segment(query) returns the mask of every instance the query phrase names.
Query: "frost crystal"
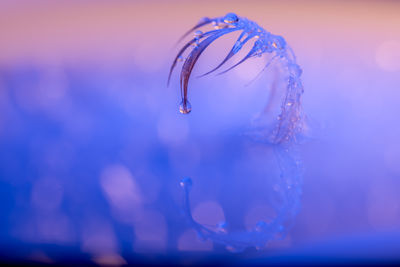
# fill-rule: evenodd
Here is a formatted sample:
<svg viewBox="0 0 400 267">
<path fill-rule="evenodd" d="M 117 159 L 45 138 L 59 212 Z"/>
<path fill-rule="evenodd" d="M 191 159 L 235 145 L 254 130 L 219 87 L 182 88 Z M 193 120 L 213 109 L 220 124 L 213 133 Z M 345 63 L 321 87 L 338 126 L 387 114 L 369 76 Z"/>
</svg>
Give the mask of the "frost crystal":
<svg viewBox="0 0 400 267">
<path fill-rule="evenodd" d="M 240 17 L 233 13 L 229 13 L 225 16 L 216 18 L 204 18 L 184 35 L 181 39 L 194 32 L 194 38 L 184 45 L 176 57 L 171 67 L 168 79 L 168 84 L 173 71 L 179 61 L 183 58 L 183 54 L 189 52 L 183 63 L 180 76 L 181 100 L 180 112 L 186 114 L 190 112 L 191 108 L 188 98 L 188 85 L 190 76 L 197 61 L 204 50 L 219 37 L 237 31 L 242 32 L 227 55 L 219 65 L 202 76 L 209 74 L 219 69 L 236 54 L 241 50 L 243 46 L 251 40 L 255 40 L 253 46 L 244 58 L 221 73 L 225 73 L 251 58 L 260 56 L 267 53 L 272 55 L 271 60 L 265 65 L 264 69 L 268 67 L 273 60 L 278 60 L 285 73 L 285 90 L 280 112 L 272 131 L 264 128 L 256 132 L 253 137 L 266 143 L 272 144 L 279 166 L 280 173 L 279 182 L 275 188 L 283 203 L 273 221 L 268 223 L 262 221 L 257 223 L 252 231 L 234 232 L 228 232 L 224 222 L 214 231 L 196 222 L 192 217 L 189 202 L 189 192 L 192 185 L 190 178 L 185 178 L 181 183 L 185 193 L 184 204 L 185 213 L 190 223 L 201 238 L 210 240 L 225 245 L 229 251 L 241 251 L 248 247 L 262 248 L 269 240 L 283 238 L 299 209 L 300 203 L 302 176 L 300 161 L 295 152 L 297 143 L 296 136 L 302 131 L 304 118 L 301 103 L 301 98 L 303 91 L 301 79 L 302 70 L 296 62 L 296 58 L 293 51 L 282 36 L 272 34 L 247 18 Z M 214 25 L 214 30 L 203 32 L 198 29 L 210 24 Z"/>
</svg>

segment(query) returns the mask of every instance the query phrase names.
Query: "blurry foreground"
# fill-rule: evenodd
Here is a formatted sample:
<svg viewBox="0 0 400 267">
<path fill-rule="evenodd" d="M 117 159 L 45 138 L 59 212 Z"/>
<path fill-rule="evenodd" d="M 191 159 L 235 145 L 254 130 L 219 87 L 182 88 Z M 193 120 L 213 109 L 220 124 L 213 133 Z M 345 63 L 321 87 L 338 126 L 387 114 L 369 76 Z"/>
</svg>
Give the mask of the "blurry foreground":
<svg viewBox="0 0 400 267">
<path fill-rule="evenodd" d="M 47 263 L 77 263 L 115 264 L 176 261 L 187 264 L 208 261 L 243 264 L 271 263 L 356 262 L 389 263 L 400 259 L 400 129 L 398 100 L 400 96 L 400 4 L 391 1 L 347 2 L 245 2 L 197 2 L 59 1 L 55 3 L 51 1 L 3 1 L 0 7 L 0 130 L 0 258 Z M 237 255 L 227 253 L 224 248 L 200 241 L 186 223 L 181 213 L 181 193 L 178 180 L 190 175 L 194 182 L 192 204 L 195 218 L 212 226 L 226 219 L 235 230 L 248 227 L 271 213 L 264 197 L 270 189 L 267 178 L 273 167 L 264 149 L 256 144 L 244 146 L 239 134 L 246 123 L 264 106 L 270 83 L 268 74 L 248 87 L 243 86 L 260 70 L 262 62 L 250 61 L 226 76 L 191 79 L 192 114 L 183 117 L 178 111 L 179 91 L 176 75 L 170 88 L 166 88 L 167 73 L 175 52 L 174 45 L 179 36 L 204 16 L 220 16 L 230 11 L 251 18 L 271 32 L 283 35 L 295 51 L 304 72 L 304 106 L 314 131 L 310 139 L 301 146 L 305 170 L 302 209 L 285 241 L 272 241 L 263 252 L 250 251 Z M 217 46 L 204 55 L 196 75 L 212 68 L 228 51 Z"/>
</svg>

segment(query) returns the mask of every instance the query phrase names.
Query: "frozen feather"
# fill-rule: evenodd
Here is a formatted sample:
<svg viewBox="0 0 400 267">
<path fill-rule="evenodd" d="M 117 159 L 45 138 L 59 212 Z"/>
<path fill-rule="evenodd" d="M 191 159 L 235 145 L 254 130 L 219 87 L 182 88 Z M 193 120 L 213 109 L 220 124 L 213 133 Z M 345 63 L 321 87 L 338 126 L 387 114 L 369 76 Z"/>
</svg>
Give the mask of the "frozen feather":
<svg viewBox="0 0 400 267">
<path fill-rule="evenodd" d="M 264 67 L 263 72 L 274 60 L 278 60 L 286 73 L 284 79 L 286 84 L 280 113 L 271 132 L 264 128 L 257 133 L 257 138 L 263 142 L 272 145 L 274 153 L 278 163 L 280 172 L 278 188 L 286 189 L 279 192 L 283 202 L 281 207 L 276 209 L 277 215 L 272 222 L 267 223 L 261 220 L 251 231 L 228 232 L 225 222 L 220 223 L 215 231 L 193 220 L 189 203 L 189 194 L 192 183 L 190 178 L 183 179 L 180 184 L 184 191 L 184 212 L 189 223 L 203 239 L 209 239 L 217 243 L 225 245 L 229 251 L 239 252 L 249 247 L 263 248 L 268 241 L 283 238 L 291 225 L 291 219 L 299 212 L 302 180 L 302 174 L 300 161 L 296 153 L 296 135 L 302 131 L 304 118 L 302 110 L 301 97 L 303 90 L 301 79 L 302 70 L 296 62 L 296 58 L 293 51 L 282 36 L 271 34 L 254 22 L 246 18 L 240 17 L 233 13 L 229 13 L 223 17 L 210 19 L 205 18 L 182 36 L 181 40 L 195 30 L 195 37 L 182 47 L 172 63 L 168 78 L 168 84 L 179 59 L 188 51 L 188 54 L 182 65 L 180 76 L 180 87 L 182 100 L 179 109 L 181 113 L 186 114 L 190 113 L 192 108 L 188 99 L 189 80 L 196 63 L 203 52 L 218 38 L 235 31 L 242 31 L 239 37 L 224 59 L 215 68 L 199 77 L 207 75 L 221 68 L 251 40 L 256 40 L 249 52 L 238 62 L 219 74 L 226 73 L 249 59 L 266 54 L 271 54 L 271 58 Z M 212 23 L 215 29 L 202 33 L 199 29 Z"/>
</svg>

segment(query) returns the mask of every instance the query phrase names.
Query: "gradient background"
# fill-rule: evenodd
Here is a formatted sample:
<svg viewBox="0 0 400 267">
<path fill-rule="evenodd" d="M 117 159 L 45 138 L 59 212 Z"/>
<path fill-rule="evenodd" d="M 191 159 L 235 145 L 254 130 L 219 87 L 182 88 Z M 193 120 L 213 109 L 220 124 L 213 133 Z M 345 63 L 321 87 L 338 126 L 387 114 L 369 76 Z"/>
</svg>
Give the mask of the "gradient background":
<svg viewBox="0 0 400 267">
<path fill-rule="evenodd" d="M 398 260 L 400 256 L 400 29 L 400 3 L 394 1 L 47 1 L 24 1 L 0 0 L 0 252 L 3 257 L 51 263 L 66 259 L 59 255 L 81 256 L 98 264 L 122 264 L 135 255 L 178 255 L 190 252 L 205 258 L 216 253 L 226 259 L 232 256 L 210 242 L 200 242 L 180 214 L 181 194 L 178 181 L 189 174 L 195 182 L 192 199 L 193 214 L 200 222 L 214 224 L 226 219 L 242 229 L 264 213 L 266 207 L 252 196 L 252 175 L 246 176 L 246 166 L 233 174 L 228 171 L 234 167 L 226 157 L 240 140 L 235 139 L 235 133 L 262 107 L 267 96 L 268 74 L 248 87 L 244 86 L 260 68 L 262 61 L 252 60 L 224 76 L 190 80 L 193 113 L 183 118 L 178 112 L 179 92 L 176 74 L 169 89 L 165 87 L 168 69 L 177 50 L 174 46 L 177 39 L 201 18 L 219 16 L 232 12 L 250 18 L 269 31 L 284 36 L 295 52 L 302 68 L 305 91 L 303 102 L 312 129 L 311 138 L 300 147 L 305 167 L 302 209 L 286 240 L 268 243 L 266 252 L 250 256 L 270 260 L 286 260 L 292 256 L 312 260 L 321 258 L 352 260 Z M 209 69 L 222 59 L 233 39 L 228 39 L 206 52 L 194 71 L 198 74 Z M 262 169 L 261 152 L 255 147 L 248 158 L 254 169 Z M 240 196 L 240 205 L 235 213 L 237 193 L 245 183 L 250 185 Z"/>
</svg>

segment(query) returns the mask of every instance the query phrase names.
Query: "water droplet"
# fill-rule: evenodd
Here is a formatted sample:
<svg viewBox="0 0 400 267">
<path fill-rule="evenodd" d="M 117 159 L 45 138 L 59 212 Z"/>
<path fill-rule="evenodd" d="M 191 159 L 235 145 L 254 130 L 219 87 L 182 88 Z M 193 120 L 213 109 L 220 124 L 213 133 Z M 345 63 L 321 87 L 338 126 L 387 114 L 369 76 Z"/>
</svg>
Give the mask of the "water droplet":
<svg viewBox="0 0 400 267">
<path fill-rule="evenodd" d="M 218 21 L 213 21 L 212 24 L 214 28 L 215 29 L 219 29 L 219 25 Z"/>
<path fill-rule="evenodd" d="M 204 34 L 203 33 L 203 32 L 199 30 L 198 30 L 194 32 L 194 37 L 198 38 L 199 37 Z"/>
<path fill-rule="evenodd" d="M 285 104 L 288 106 L 292 106 L 293 104 L 293 102 L 290 102 L 290 101 Z"/>
<path fill-rule="evenodd" d="M 209 17 L 204 17 L 200 19 L 198 23 L 200 23 L 198 24 L 206 22 L 210 21 L 210 18 Z"/>
<path fill-rule="evenodd" d="M 271 41 L 272 42 L 271 45 L 272 46 L 276 49 L 281 49 L 279 50 L 285 49 L 286 45 L 286 42 L 282 36 L 281 36 L 275 35 L 277 36 L 272 36 Z"/>
<path fill-rule="evenodd" d="M 182 102 L 180 104 L 179 108 L 179 112 L 183 114 L 187 114 L 191 112 L 192 108 L 190 102 L 187 100 L 182 100 Z"/>
<path fill-rule="evenodd" d="M 192 182 L 191 178 L 187 177 L 185 178 L 183 178 L 180 182 L 180 186 L 183 188 L 185 188 L 189 190 L 191 189 L 193 183 Z"/>
<path fill-rule="evenodd" d="M 230 13 L 226 14 L 223 20 L 225 23 L 229 23 L 231 24 L 237 22 L 239 20 L 238 16 L 234 13 Z"/>
<path fill-rule="evenodd" d="M 177 58 L 177 62 L 181 62 L 185 59 L 181 56 L 180 56 Z"/>
<path fill-rule="evenodd" d="M 226 24 L 221 23 L 223 24 L 221 24 L 217 21 L 213 21 L 213 23 L 214 29 L 219 30 L 217 29 L 222 29 L 228 27 L 228 25 Z"/>
</svg>

